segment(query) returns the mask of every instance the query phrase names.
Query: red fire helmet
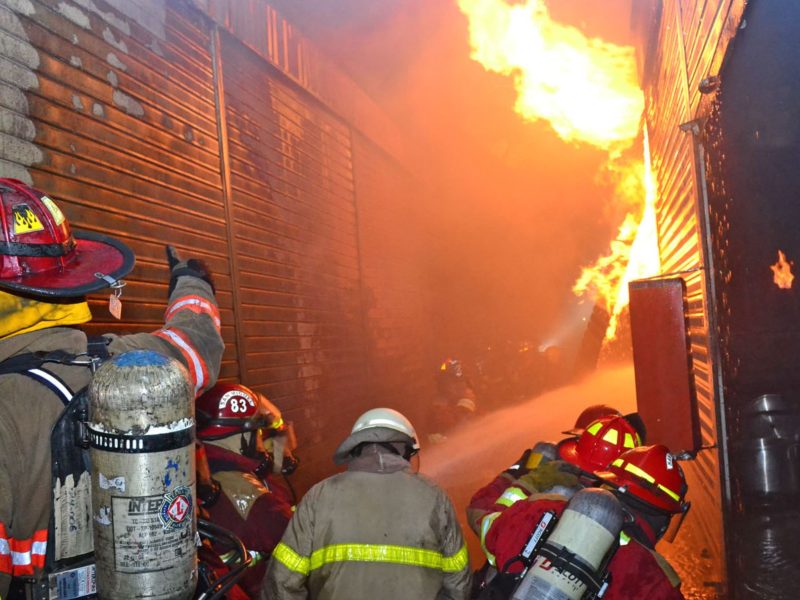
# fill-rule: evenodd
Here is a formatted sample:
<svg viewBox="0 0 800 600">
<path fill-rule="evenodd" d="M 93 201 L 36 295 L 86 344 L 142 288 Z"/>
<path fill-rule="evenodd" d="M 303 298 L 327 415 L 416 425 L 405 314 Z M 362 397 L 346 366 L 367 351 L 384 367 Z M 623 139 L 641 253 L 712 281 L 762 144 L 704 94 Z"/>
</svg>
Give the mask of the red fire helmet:
<svg viewBox="0 0 800 600">
<path fill-rule="evenodd" d="M 669 513 L 682 513 L 685 507 L 684 499 L 688 488 L 684 474 L 678 462 L 662 444 L 635 448 L 625 452 L 612 462 L 606 470 L 597 472 L 597 476 L 651 506 Z"/>
<path fill-rule="evenodd" d="M 198 422 L 197 436 L 203 440 L 214 440 L 249 431 L 255 431 L 268 425 L 267 416 L 262 410 L 257 394 L 242 384 L 218 383 L 196 399 L 196 410 Z"/>
<path fill-rule="evenodd" d="M 622 417 L 611 416 L 601 418 L 590 423 L 578 439 L 569 439 L 562 442 L 559 446 L 559 457 L 577 466 L 585 471 L 592 472 L 605 468 L 625 451 L 640 446 L 640 440 L 636 430 Z"/>
<path fill-rule="evenodd" d="M 623 416 L 617 409 L 605 404 L 595 404 L 584 409 L 578 416 L 572 429 L 562 432 L 567 435 L 580 436 L 588 425 L 592 422 L 602 417 L 611 416 Z"/>
<path fill-rule="evenodd" d="M 55 202 L 43 193 L 16 179 L 0 178 L 0 281 L 0 289 L 53 298 L 80 297 L 113 284 L 132 270 L 135 260 L 132 251 L 123 243 L 103 234 L 73 230 Z"/>
</svg>

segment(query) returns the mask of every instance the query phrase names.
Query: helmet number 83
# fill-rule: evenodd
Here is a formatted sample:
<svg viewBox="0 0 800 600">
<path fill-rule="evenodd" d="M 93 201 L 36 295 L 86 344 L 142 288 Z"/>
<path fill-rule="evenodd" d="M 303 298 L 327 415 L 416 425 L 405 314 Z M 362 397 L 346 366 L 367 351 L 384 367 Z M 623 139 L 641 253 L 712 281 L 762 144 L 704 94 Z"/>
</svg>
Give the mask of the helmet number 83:
<svg viewBox="0 0 800 600">
<path fill-rule="evenodd" d="M 247 401 L 243 398 L 235 398 L 231 400 L 230 408 L 231 412 L 235 413 L 239 413 L 239 412 L 243 413 L 247 411 Z"/>
</svg>

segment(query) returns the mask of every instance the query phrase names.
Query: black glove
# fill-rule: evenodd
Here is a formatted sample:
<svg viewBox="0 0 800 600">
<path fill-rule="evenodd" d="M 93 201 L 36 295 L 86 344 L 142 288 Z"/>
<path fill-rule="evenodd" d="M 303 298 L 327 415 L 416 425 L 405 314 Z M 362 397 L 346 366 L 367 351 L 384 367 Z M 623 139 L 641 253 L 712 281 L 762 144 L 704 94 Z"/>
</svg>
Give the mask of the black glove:
<svg viewBox="0 0 800 600">
<path fill-rule="evenodd" d="M 184 276 L 191 276 L 199 278 L 207 282 L 212 287 L 212 293 L 216 291 L 211 274 L 206 264 L 201 260 L 192 258 L 185 262 L 181 262 L 175 250 L 171 245 L 166 247 L 167 260 L 171 270 L 171 274 L 168 291 L 168 298 L 171 297 L 177 283 L 178 278 Z"/>
</svg>

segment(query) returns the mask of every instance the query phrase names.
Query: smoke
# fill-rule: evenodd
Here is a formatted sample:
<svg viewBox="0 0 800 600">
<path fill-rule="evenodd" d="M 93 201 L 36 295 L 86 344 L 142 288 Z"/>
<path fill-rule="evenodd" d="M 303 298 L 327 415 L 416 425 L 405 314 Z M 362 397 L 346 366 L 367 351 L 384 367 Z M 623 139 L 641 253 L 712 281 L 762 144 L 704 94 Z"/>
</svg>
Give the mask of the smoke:
<svg viewBox="0 0 800 600">
<path fill-rule="evenodd" d="M 597 181 L 596 174 L 606 160 L 605 151 L 563 143 L 546 123 L 525 123 L 514 111 L 515 93 L 511 79 L 487 72 L 470 58 L 467 21 L 455 1 L 407 0 L 270 0 L 273 4 L 351 74 L 411 139 L 416 164 L 411 165 L 427 194 L 417 200 L 426 204 L 438 245 L 431 248 L 432 284 L 446 306 L 441 312 L 442 338 L 477 344 L 504 338 L 538 339 L 553 327 L 581 267 L 604 251 L 623 215 L 612 203 L 613 185 Z M 549 3 L 552 16 L 613 41 L 624 43 L 628 21 L 627 0 L 598 3 L 588 0 L 561 0 Z"/>
<path fill-rule="evenodd" d="M 474 568 L 482 564 L 482 556 L 477 537 L 471 533 L 466 520 L 466 507 L 472 495 L 491 481 L 503 470 L 514 463 L 527 448 L 531 448 L 538 441 L 557 441 L 565 437 L 561 432 L 572 427 L 576 418 L 584 407 L 600 403 L 611 405 L 624 413 L 636 411 L 634 374 L 632 365 L 599 371 L 578 384 L 558 389 L 509 408 L 486 415 L 450 434 L 445 442 L 431 447 L 423 442 L 420 457 L 421 472 L 435 481 L 446 490 L 453 501 L 468 544 Z"/>
</svg>

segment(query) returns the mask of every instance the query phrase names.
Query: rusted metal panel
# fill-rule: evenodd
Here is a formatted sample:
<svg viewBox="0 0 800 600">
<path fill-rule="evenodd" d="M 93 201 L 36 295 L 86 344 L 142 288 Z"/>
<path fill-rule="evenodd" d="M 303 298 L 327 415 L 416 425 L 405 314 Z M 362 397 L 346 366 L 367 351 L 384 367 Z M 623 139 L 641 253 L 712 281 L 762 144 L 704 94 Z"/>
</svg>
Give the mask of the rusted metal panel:
<svg viewBox="0 0 800 600">
<path fill-rule="evenodd" d="M 708 279 L 702 269 L 705 265 L 701 223 L 703 191 L 698 186 L 693 135 L 680 130 L 679 126 L 691 120 L 701 107 L 698 82 L 718 65 L 741 15 L 731 1 L 690 2 L 683 0 L 665 0 L 662 10 L 653 78 L 646 91 L 647 113 L 654 167 L 658 182 L 657 221 L 663 273 L 679 274 L 686 284 L 687 318 L 692 359 L 693 382 L 697 397 L 697 416 L 702 446 L 715 446 L 719 440 L 716 378 L 718 374 L 712 332 L 709 327 L 709 298 Z M 714 449 L 701 451 L 687 466 L 693 508 L 687 523 L 693 545 L 705 548 L 710 558 L 704 576 L 711 583 L 724 581 L 724 544 L 722 530 L 722 507 L 721 472 L 718 453 Z"/>
<path fill-rule="evenodd" d="M 329 472 L 328 458 L 339 436 L 366 405 L 365 335 L 362 314 L 360 272 L 351 144 L 347 125 L 280 76 L 258 55 L 224 32 L 220 36 L 231 175 L 234 261 L 238 264 L 241 289 L 241 313 L 247 369 L 243 376 L 248 385 L 265 392 L 280 406 L 287 417 L 303 423 L 302 437 L 311 447 L 312 461 L 304 465 L 304 479 L 314 479 Z"/>
<path fill-rule="evenodd" d="M 691 372 L 692 358 L 689 352 L 688 320 L 685 308 L 685 283 L 680 277 L 651 280 L 634 281 L 629 284 L 631 329 L 636 385 L 637 409 L 647 425 L 649 442 L 665 444 L 675 452 L 698 450 L 701 444 L 696 396 Z"/>
<path fill-rule="evenodd" d="M 169 241 L 185 253 L 204 258 L 215 272 L 224 323 L 223 333 L 228 344 L 222 374 L 230 372 L 235 365 L 236 348 L 231 323 L 232 310 L 219 171 L 219 159 L 208 29 L 198 13 L 188 12 L 181 2 L 61 2 L 53 0 L 31 0 L 3 4 L 3 28 L 18 49 L 18 56 L 2 57 L 19 65 L 14 69 L 1 69 L 5 92 L 3 102 L 26 127 L 7 159 L 15 164 L 3 173 L 17 175 L 48 191 L 65 205 L 65 211 L 74 225 L 119 236 L 131 245 L 139 258 L 123 297 L 123 324 L 108 317 L 103 297 L 90 302 L 96 316 L 90 331 L 146 331 L 155 329 L 162 320 L 168 276 L 162 248 Z"/>
<path fill-rule="evenodd" d="M 430 235 L 424 226 L 431 221 L 421 211 L 425 203 L 420 201 L 423 193 L 420 185 L 410 177 L 396 160 L 359 133 L 353 135 L 356 193 L 359 221 L 359 234 L 366 327 L 368 332 L 369 364 L 373 396 L 386 399 L 387 404 L 404 411 L 421 430 L 429 416 L 430 399 L 435 393 L 436 343 L 430 309 L 434 302 L 427 282 L 431 253 Z"/>
</svg>

